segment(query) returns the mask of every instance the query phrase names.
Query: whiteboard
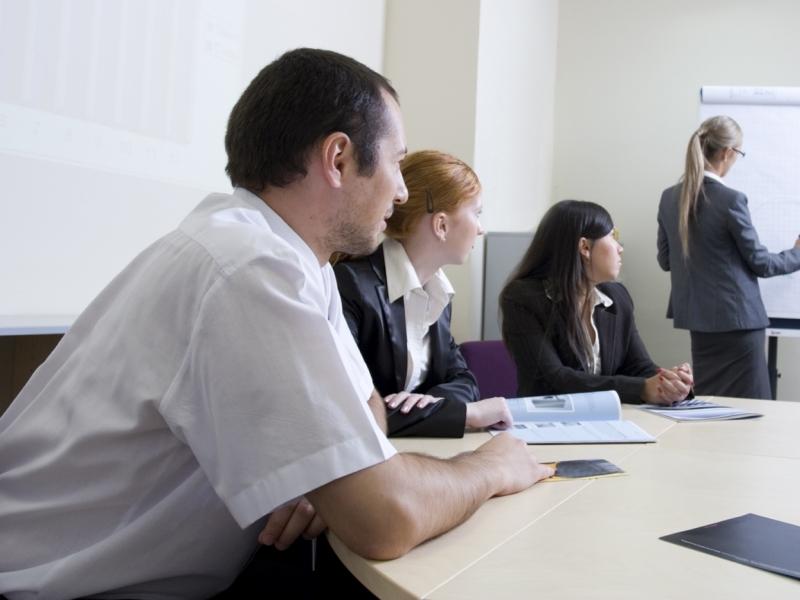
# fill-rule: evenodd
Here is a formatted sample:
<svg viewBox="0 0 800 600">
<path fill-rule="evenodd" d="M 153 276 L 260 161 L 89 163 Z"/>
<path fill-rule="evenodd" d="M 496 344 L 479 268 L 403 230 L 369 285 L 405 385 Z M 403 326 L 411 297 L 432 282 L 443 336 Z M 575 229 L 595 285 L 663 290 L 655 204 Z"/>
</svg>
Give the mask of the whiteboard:
<svg viewBox="0 0 800 600">
<path fill-rule="evenodd" d="M 99 0 L 0 0 L 0 283 L 0 334 L 62 332 L 111 279 L 143 248 L 172 229 L 208 192 L 230 190 L 223 142 L 228 114 L 244 88 L 261 68 L 286 50 L 303 45 L 340 51 L 380 71 L 383 59 L 384 2 L 372 0 Z"/>
<path fill-rule="evenodd" d="M 747 156 L 739 159 L 725 178 L 726 184 L 746 194 L 753 222 L 761 241 L 771 252 L 776 253 L 791 248 L 800 233 L 800 88 L 772 87 L 704 86 L 701 91 L 700 121 L 716 115 L 728 115 L 739 123 L 743 132 L 743 150 Z M 800 271 L 792 274 L 758 280 L 769 318 L 800 319 Z"/>
</svg>

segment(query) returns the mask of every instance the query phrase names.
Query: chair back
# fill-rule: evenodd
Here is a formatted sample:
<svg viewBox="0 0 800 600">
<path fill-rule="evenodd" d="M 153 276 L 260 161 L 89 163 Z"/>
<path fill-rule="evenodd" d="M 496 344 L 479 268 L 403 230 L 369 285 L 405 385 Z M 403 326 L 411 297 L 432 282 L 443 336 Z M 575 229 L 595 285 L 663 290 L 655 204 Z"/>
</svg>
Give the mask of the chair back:
<svg viewBox="0 0 800 600">
<path fill-rule="evenodd" d="M 487 398 L 496 396 L 513 397 L 517 396 L 517 378 L 515 365 L 504 343 L 500 340 L 466 341 L 460 345 L 460 350 L 469 368 L 477 380 L 481 398 Z"/>
</svg>

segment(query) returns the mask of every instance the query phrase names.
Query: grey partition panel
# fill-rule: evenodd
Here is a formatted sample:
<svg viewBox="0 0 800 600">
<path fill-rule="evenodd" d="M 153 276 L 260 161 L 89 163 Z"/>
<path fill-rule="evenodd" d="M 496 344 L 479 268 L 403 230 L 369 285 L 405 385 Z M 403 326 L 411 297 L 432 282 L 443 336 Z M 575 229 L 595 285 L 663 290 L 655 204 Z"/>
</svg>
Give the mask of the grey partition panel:
<svg viewBox="0 0 800 600">
<path fill-rule="evenodd" d="M 488 232 L 485 237 L 485 249 L 483 283 L 483 302 L 482 339 L 487 340 L 501 339 L 498 303 L 498 299 L 500 292 L 511 272 L 517 265 L 531 242 L 533 236 L 533 232 Z"/>
</svg>

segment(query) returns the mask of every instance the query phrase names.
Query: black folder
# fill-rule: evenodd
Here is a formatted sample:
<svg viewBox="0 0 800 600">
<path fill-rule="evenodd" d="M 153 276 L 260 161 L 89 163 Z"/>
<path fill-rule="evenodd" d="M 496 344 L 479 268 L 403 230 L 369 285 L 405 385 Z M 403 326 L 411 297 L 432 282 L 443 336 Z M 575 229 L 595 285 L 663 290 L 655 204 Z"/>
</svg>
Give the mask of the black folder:
<svg viewBox="0 0 800 600">
<path fill-rule="evenodd" d="M 795 525 L 754 514 L 746 514 L 738 517 L 661 537 L 660 539 L 743 564 L 794 578 L 800 580 L 800 526 Z"/>
</svg>

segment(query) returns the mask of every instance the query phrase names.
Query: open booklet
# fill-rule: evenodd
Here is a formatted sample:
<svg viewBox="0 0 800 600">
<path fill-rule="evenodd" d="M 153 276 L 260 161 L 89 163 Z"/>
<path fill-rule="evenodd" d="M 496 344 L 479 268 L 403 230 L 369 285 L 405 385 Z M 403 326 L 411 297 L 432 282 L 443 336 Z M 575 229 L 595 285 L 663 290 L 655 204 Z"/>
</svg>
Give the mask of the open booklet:
<svg viewBox="0 0 800 600">
<path fill-rule="evenodd" d="M 754 418 L 764 416 L 759 413 L 749 412 L 722 405 L 700 398 L 692 398 L 670 406 L 643 405 L 641 408 L 655 414 L 678 421 L 726 420 Z"/>
<path fill-rule="evenodd" d="M 632 422 L 621 420 L 621 410 L 619 397 L 614 390 L 609 391 L 514 398 L 506 399 L 515 423 L 509 431 L 515 436 L 530 444 L 632 443 L 643 442 L 654 442 L 655 438 Z M 495 435 L 501 431 L 491 431 Z"/>
</svg>

